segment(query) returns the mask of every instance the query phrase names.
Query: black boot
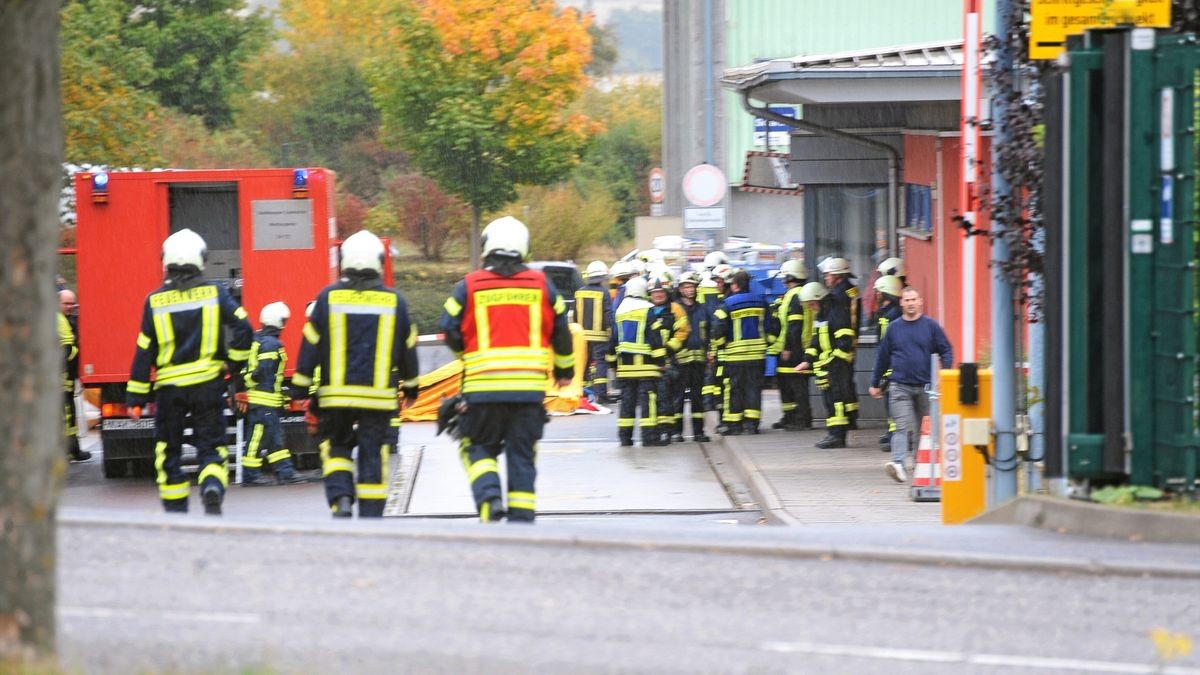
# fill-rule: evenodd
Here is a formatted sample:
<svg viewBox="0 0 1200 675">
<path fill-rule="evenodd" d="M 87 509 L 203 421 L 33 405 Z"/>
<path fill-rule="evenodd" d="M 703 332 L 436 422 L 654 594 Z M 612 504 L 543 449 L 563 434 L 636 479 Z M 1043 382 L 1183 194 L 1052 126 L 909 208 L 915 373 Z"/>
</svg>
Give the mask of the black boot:
<svg viewBox="0 0 1200 675">
<path fill-rule="evenodd" d="M 480 507 L 480 518 L 482 523 L 495 522 L 499 522 L 505 519 L 506 513 L 504 509 L 502 500 L 498 497 L 494 497 L 485 501 Z"/>
<path fill-rule="evenodd" d="M 846 448 L 846 438 L 844 430 L 840 432 L 831 430 L 825 438 L 815 444 L 815 447 L 823 449 L 838 448 Z"/>
<path fill-rule="evenodd" d="M 207 515 L 222 515 L 221 504 L 222 506 L 222 495 L 220 489 L 211 485 L 202 491 L 202 501 Z"/>
<path fill-rule="evenodd" d="M 702 420 L 697 419 L 693 425 L 693 442 L 700 443 L 707 443 L 711 442 L 711 438 L 705 435 Z"/>
<path fill-rule="evenodd" d="M 352 518 L 352 498 L 348 496 L 343 496 L 336 499 L 332 507 L 332 516 L 335 518 Z"/>
<path fill-rule="evenodd" d="M 625 447 L 630 447 L 634 445 L 632 437 L 632 430 L 627 433 L 623 431 L 619 433 L 619 438 L 620 446 Z"/>
<path fill-rule="evenodd" d="M 759 435 L 760 432 L 759 427 L 759 421 L 757 420 L 743 421 L 743 433 L 747 435 Z"/>
<path fill-rule="evenodd" d="M 740 422 L 731 422 L 723 424 L 721 427 L 718 427 L 718 432 L 725 436 L 737 436 L 742 434 L 742 426 Z M 725 430 L 721 430 L 723 426 Z"/>
</svg>

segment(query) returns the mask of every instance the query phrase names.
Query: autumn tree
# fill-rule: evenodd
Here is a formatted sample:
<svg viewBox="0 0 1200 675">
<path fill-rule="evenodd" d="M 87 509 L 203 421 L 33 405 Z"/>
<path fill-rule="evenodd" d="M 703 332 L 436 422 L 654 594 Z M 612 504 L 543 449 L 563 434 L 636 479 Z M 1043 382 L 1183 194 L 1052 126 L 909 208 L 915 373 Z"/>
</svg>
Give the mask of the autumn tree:
<svg viewBox="0 0 1200 675">
<path fill-rule="evenodd" d="M 53 287 L 58 200 L 63 142 L 59 84 L 58 2 L 0 0 L 0 44 L 4 45 L 5 65 L 0 70 L 0 173 L 7 182 L 0 195 L 0 249 L 5 253 L 0 275 L 0 390 L 6 392 L 0 411 L 0 672 L 22 672 L 21 662 L 53 658 L 55 643 L 55 523 L 56 503 L 65 466 L 58 373 L 62 356 L 54 328 L 56 302 Z"/>
<path fill-rule="evenodd" d="M 413 163 L 446 191 L 457 195 L 473 209 L 470 234 L 472 266 L 479 263 L 478 230 L 482 212 L 495 210 L 516 198 L 518 184 L 547 184 L 564 176 L 575 164 L 595 126 L 586 116 L 569 111 L 589 82 L 585 70 L 591 58 L 590 21 L 571 8 L 561 9 L 551 0 L 496 3 L 490 0 L 421 0 L 413 8 L 388 14 L 391 51 L 370 61 L 367 73 L 383 122 L 385 137 L 409 151 Z"/>
<path fill-rule="evenodd" d="M 397 177 L 388 184 L 387 195 L 399 219 L 400 229 L 407 239 L 415 244 L 426 259 L 441 261 L 446 244 L 465 233 L 470 222 L 470 215 L 467 206 L 458 198 L 441 190 L 433 180 L 418 174 L 410 174 Z"/>
<path fill-rule="evenodd" d="M 537 257 L 558 260 L 577 260 L 587 249 L 600 241 L 614 225 L 618 208 L 602 186 L 568 181 L 551 187 L 532 186 L 520 189 L 520 197 L 509 209 L 520 214 L 530 229 L 532 253 Z"/>
</svg>

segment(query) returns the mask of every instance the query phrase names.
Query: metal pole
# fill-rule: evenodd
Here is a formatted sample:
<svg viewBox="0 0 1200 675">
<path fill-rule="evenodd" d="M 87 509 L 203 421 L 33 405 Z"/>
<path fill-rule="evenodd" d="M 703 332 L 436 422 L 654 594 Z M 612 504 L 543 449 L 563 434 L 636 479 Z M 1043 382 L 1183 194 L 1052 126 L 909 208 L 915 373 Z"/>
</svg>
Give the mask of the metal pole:
<svg viewBox="0 0 1200 675">
<path fill-rule="evenodd" d="M 991 264 L 993 370 L 992 415 L 996 436 L 989 507 L 999 506 L 1017 495 L 1017 456 L 1015 438 L 1015 374 L 1013 289 L 1004 272 L 1004 266 L 1009 260 L 1008 244 L 1003 235 L 1007 227 L 1006 220 L 1014 217 L 1010 187 L 999 168 L 1002 162 L 1001 151 L 1010 140 L 1006 120 L 1008 104 L 1003 95 L 993 97 L 992 111 L 993 127 L 991 187 L 993 194 L 993 204 L 1000 202 L 1009 204 L 1008 212 L 997 213 L 990 226 L 993 230 Z M 1001 36 L 993 72 L 1011 73 L 1013 69 L 1013 53 L 1007 37 L 1012 34 L 1014 15 L 1014 0 L 997 0 L 996 9 L 997 34 Z"/>
<path fill-rule="evenodd" d="M 713 164 L 714 144 L 714 106 L 713 41 L 713 0 L 704 0 L 704 81 L 705 85 L 704 104 L 704 118 L 705 132 L 704 143 L 706 164 Z"/>
</svg>

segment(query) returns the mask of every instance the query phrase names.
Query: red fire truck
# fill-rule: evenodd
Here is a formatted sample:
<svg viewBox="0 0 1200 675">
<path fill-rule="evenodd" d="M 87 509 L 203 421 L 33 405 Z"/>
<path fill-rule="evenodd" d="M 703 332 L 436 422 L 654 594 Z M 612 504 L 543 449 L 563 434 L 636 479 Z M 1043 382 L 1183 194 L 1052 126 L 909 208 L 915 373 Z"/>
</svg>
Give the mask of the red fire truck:
<svg viewBox="0 0 1200 675">
<path fill-rule="evenodd" d="M 272 301 L 284 301 L 292 315 L 281 336 L 290 356 L 286 373 L 290 378 L 299 352 L 305 307 L 337 274 L 337 231 L 334 204 L 335 174 L 327 169 L 186 170 L 78 173 L 75 177 L 77 224 L 77 277 L 80 299 L 80 376 L 84 386 L 100 388 L 103 465 L 105 477 L 153 476 L 154 438 L 152 410 L 138 422 L 128 418 L 123 401 L 146 295 L 162 284 L 161 243 L 171 233 L 187 227 L 203 236 L 209 249 L 204 276 L 227 286 L 249 314 L 256 329 L 259 310 Z M 302 469 L 317 466 L 316 449 L 306 434 L 302 411 L 293 408 L 282 418 L 285 438 Z"/>
</svg>

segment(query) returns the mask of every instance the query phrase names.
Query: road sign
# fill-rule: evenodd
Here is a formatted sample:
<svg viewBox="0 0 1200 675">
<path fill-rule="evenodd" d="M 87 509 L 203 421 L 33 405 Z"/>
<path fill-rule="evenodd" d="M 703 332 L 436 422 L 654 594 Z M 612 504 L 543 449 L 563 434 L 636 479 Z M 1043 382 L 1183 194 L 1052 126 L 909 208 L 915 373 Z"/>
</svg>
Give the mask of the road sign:
<svg viewBox="0 0 1200 675">
<path fill-rule="evenodd" d="M 659 217 L 665 215 L 665 208 L 664 204 L 660 203 L 651 203 L 650 208 L 650 216 L 655 217 Z"/>
<path fill-rule="evenodd" d="M 691 207 L 684 209 L 684 230 L 712 230 L 725 228 L 725 207 Z"/>
<path fill-rule="evenodd" d="M 1032 0 L 1031 9 L 1029 55 L 1031 59 L 1055 59 L 1063 51 L 1068 35 L 1079 34 L 1088 29 L 1125 24 L 1148 27 L 1169 27 L 1171 22 L 1171 0 L 1127 0 L 1123 3 L 1118 0 L 1110 2 L 1103 0 Z"/>
<path fill-rule="evenodd" d="M 656 167 L 650 170 L 648 177 L 650 199 L 652 203 L 661 203 L 665 195 L 665 173 L 662 168 Z"/>
<path fill-rule="evenodd" d="M 708 164 L 700 164 L 691 168 L 684 177 L 683 182 L 684 195 L 691 204 L 698 207 L 710 207 L 716 205 L 724 198 L 728 185 L 725 175 L 718 167 Z"/>
</svg>

